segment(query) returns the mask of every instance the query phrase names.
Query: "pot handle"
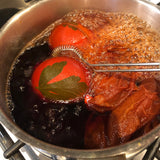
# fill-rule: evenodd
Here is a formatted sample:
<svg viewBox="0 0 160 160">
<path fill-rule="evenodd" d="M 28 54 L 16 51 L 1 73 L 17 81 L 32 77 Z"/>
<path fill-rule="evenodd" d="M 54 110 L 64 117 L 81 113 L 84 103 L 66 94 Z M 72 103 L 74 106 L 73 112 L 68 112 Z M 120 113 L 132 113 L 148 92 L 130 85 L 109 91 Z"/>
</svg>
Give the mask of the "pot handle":
<svg viewBox="0 0 160 160">
<path fill-rule="evenodd" d="M 33 5 L 33 4 L 38 2 L 43 0 L 21 0 L 19 1 L 23 1 L 24 5 L 25 3 L 24 8 L 27 8 L 29 6 Z"/>
<path fill-rule="evenodd" d="M 31 6 L 33 4 L 38 2 L 39 1 L 43 1 L 41 0 L 11 0 L 13 1 L 9 0 L 5 0 L 5 1 L 6 2 L 1 4 L 0 2 L 1 6 L 0 4 L 0 9 L 5 9 L 12 8 L 20 10 L 29 7 L 27 6 Z"/>
</svg>

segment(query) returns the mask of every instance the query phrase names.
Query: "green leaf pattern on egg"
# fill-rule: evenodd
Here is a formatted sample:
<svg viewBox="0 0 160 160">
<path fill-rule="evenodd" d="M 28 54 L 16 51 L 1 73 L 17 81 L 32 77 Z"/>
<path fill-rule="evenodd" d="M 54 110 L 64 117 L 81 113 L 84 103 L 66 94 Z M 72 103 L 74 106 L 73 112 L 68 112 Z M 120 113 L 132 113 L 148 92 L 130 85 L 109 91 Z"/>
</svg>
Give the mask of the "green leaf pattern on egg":
<svg viewBox="0 0 160 160">
<path fill-rule="evenodd" d="M 51 80 L 57 76 L 61 73 L 65 65 L 67 65 L 67 61 L 64 61 L 55 63 L 54 64 L 43 69 L 43 70 L 40 76 L 39 85 L 37 89 L 42 93 L 44 97 L 50 100 L 69 100 L 73 99 L 77 97 L 81 97 L 86 91 L 88 87 L 86 83 L 84 82 L 80 82 L 81 78 L 77 76 L 73 75 L 69 77 L 53 83 L 49 84 L 47 83 Z"/>
</svg>

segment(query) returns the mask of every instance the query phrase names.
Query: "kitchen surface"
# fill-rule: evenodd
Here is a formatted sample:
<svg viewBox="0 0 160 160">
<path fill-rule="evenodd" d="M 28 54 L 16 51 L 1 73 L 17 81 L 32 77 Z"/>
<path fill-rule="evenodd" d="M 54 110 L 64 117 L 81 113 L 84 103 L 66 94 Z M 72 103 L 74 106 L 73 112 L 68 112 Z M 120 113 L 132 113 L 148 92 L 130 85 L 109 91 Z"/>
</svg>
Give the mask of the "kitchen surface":
<svg viewBox="0 0 160 160">
<path fill-rule="evenodd" d="M 0 27 L 13 15 L 20 10 L 24 8 L 30 4 L 30 2 L 26 0 L 26 2 L 22 0 L 0 0 Z M 27 160 L 51 160 L 49 159 L 56 160 L 66 160 L 68 159 L 64 157 L 54 156 L 54 155 L 51 157 L 50 158 L 45 155 L 44 155 L 39 152 L 34 148 L 31 147 L 27 145 L 25 145 L 20 149 L 21 153 L 25 158 Z M 142 158 L 145 155 L 146 151 L 146 150 L 142 153 L 137 155 L 133 160 L 142 160 Z M 17 140 L 17 138 L 9 131 L 5 128 L 7 132 L 11 137 L 14 142 L 18 141 Z M 0 160 L 5 160 L 5 158 L 3 156 L 3 151 L 1 147 L 0 148 Z M 152 3 L 156 4 L 155 5 L 160 3 L 160 0 L 147 0 L 150 1 Z M 14 158 L 10 158 L 10 160 L 15 160 Z M 154 160 L 159 160 L 156 158 L 154 158 Z M 147 160 L 148 159 L 144 159 L 143 160 Z M 69 158 L 68 160 L 70 160 Z M 72 160 L 74 160 L 73 158 Z"/>
</svg>

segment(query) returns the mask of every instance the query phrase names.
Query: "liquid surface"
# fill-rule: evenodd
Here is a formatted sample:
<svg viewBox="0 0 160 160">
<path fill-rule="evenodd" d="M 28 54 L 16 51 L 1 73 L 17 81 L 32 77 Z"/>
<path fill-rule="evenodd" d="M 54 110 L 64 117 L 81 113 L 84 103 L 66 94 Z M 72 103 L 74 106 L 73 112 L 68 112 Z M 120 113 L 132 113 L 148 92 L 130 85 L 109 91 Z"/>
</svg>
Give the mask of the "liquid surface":
<svg viewBox="0 0 160 160">
<path fill-rule="evenodd" d="M 30 134 L 42 140 L 60 146 L 72 148 L 104 148 L 111 145 L 109 143 L 99 142 L 95 137 L 101 136 L 102 138 L 109 137 L 110 131 L 108 122 L 112 122 L 113 117 L 110 110 L 103 113 L 94 112 L 94 107 L 90 109 L 86 105 L 83 100 L 77 103 L 72 102 L 68 104 L 53 103 L 42 100 L 39 96 L 34 93 L 31 83 L 31 77 L 34 70 L 37 65 L 46 59 L 51 56 L 51 50 L 48 44 L 48 36 L 50 35 L 50 31 L 58 24 L 64 22 L 79 23 L 91 31 L 93 34 L 89 39 L 88 45 L 79 48 L 82 52 L 82 56 L 90 63 L 132 63 L 155 62 L 160 62 L 160 36 L 155 32 L 144 22 L 132 14 L 116 13 L 105 13 L 100 11 L 88 10 L 76 10 L 66 15 L 43 31 L 40 35 L 33 39 L 23 50 L 13 63 L 8 80 L 7 95 L 7 102 L 10 107 L 16 123 L 23 129 Z M 117 73 L 96 73 L 93 79 L 93 87 L 91 96 L 95 97 L 100 95 L 107 97 L 106 89 L 105 87 L 111 77 L 122 77 Z M 114 143 L 112 145 L 120 144 L 133 139 L 146 133 L 159 123 L 158 114 L 155 114 L 153 118 L 150 119 L 148 123 L 141 125 L 126 139 L 122 138 L 121 140 Z M 145 79 L 152 79 L 159 88 L 159 82 L 160 78 L 159 73 L 135 73 L 134 78 L 134 86 L 139 88 Z M 124 91 L 128 93 L 126 97 L 123 97 L 123 102 L 129 95 L 135 94 L 136 89 L 130 87 Z M 123 83 L 123 88 L 127 87 L 126 85 L 133 75 L 128 74 L 127 75 L 127 82 Z M 95 138 L 95 144 L 87 139 L 86 135 Z M 89 134 L 92 129 L 95 134 L 91 136 Z M 159 89 L 155 89 L 156 94 L 159 96 Z M 97 123 L 99 127 L 96 132 L 95 130 Z M 115 102 L 116 98 L 109 101 Z M 116 97 L 120 97 L 117 94 L 112 97 Z M 94 103 L 102 103 L 95 100 Z M 119 107 L 122 102 L 117 103 Z M 111 120 L 108 120 L 111 114 Z M 89 129 L 85 129 L 87 125 Z M 104 136 L 102 133 L 105 131 Z"/>
</svg>

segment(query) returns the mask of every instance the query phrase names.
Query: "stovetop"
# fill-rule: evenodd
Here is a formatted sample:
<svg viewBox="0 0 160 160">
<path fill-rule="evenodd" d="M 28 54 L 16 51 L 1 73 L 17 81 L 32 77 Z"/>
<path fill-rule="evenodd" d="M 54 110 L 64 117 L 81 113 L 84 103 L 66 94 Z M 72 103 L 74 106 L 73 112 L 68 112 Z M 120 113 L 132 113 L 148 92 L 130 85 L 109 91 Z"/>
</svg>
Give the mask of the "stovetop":
<svg viewBox="0 0 160 160">
<path fill-rule="evenodd" d="M 5 25 L 5 22 L 22 8 L 26 6 L 29 1 L 32 1 L 30 0 L 11 0 L 13 1 L 7 0 L 0 0 L 0 29 L 4 23 Z M 35 149 L 30 146 L 26 145 L 24 145 L 20 150 L 21 153 L 26 160 L 63 160 L 68 160 L 64 157 L 52 156 L 52 158 L 47 157 L 47 156 L 42 154 Z M 152 159 L 151 157 L 153 153 L 154 149 L 157 144 L 152 144 L 148 149 L 148 153 L 147 150 L 146 150 L 136 156 L 133 160 L 160 160 L 160 151 L 158 152 L 157 153 L 157 158 Z M 13 142 L 16 142 L 17 140 L 17 138 L 9 131 L 5 128 L 6 129 L 8 134 L 10 135 Z M 0 160 L 6 160 L 3 155 L 3 149 L 2 151 L 3 146 L 0 146 Z M 160 6 L 160 0 L 147 0 L 155 4 L 159 4 Z M 10 160 L 17 160 L 19 159 L 10 158 Z M 7 1 L 10 1 L 8 4 Z M 1 138 L 1 134 L 0 136 Z M 159 143 L 158 144 L 159 146 Z"/>
</svg>

